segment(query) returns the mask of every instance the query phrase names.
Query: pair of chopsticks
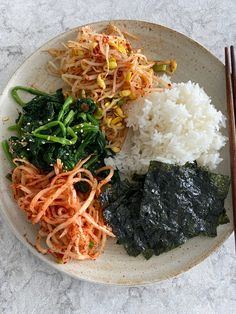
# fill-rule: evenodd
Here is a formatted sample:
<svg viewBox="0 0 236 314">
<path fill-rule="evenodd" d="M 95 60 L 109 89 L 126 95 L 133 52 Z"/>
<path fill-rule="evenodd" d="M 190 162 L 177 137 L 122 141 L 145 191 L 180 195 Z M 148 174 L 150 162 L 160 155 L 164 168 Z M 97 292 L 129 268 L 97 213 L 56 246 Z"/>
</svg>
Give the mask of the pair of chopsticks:
<svg viewBox="0 0 236 314">
<path fill-rule="evenodd" d="M 236 66 L 234 48 L 233 46 L 230 46 L 230 58 L 229 56 L 229 48 L 225 46 L 225 65 L 226 87 L 227 106 L 228 116 L 228 129 L 229 133 L 230 155 L 231 179 L 232 196 L 233 210 L 234 230 L 235 240 L 235 248 L 236 246 L 236 119 Z M 230 60 L 231 58 L 231 66 L 230 64 Z"/>
</svg>

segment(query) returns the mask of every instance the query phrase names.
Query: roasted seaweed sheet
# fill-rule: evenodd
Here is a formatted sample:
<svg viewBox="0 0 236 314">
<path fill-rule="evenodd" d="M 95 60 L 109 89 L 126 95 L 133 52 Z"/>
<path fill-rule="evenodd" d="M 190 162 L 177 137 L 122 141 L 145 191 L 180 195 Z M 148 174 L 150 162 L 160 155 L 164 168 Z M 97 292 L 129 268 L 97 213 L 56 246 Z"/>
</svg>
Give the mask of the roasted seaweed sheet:
<svg viewBox="0 0 236 314">
<path fill-rule="evenodd" d="M 225 223 L 229 221 L 224 208 L 224 201 L 227 195 L 230 183 L 229 176 L 211 173 L 202 168 L 198 167 L 196 163 L 179 166 L 152 161 L 146 176 L 138 177 L 131 183 L 127 181 L 118 181 L 112 186 L 105 190 L 101 197 L 101 202 L 104 208 L 104 217 L 111 227 L 118 239 L 118 243 L 123 244 L 129 255 L 136 256 L 142 253 L 146 258 L 150 258 L 153 254 L 158 255 L 182 244 L 188 239 L 200 235 L 204 235 L 212 237 L 217 236 L 217 226 L 221 223 Z"/>
</svg>

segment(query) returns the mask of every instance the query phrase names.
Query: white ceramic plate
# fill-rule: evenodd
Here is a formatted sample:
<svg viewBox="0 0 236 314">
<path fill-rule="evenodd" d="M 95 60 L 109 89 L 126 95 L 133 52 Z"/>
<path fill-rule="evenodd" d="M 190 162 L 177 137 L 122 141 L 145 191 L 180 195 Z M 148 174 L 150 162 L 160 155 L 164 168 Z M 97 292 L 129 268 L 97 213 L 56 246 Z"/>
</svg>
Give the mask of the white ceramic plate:
<svg viewBox="0 0 236 314">
<path fill-rule="evenodd" d="M 9 164 L 0 150 L 0 202 L 1 212 L 17 237 L 36 255 L 53 267 L 76 278 L 107 284 L 132 285 L 137 285 L 156 282 L 175 276 L 189 269 L 203 260 L 219 247 L 231 233 L 233 229 L 232 222 L 231 197 L 230 193 L 225 203 L 228 213 L 231 219 L 231 223 L 218 227 L 218 236 L 214 238 L 198 237 L 190 240 L 182 246 L 162 255 L 153 257 L 147 261 L 141 256 L 134 258 L 127 255 L 122 246 L 117 245 L 113 240 L 108 241 L 105 252 L 102 256 L 95 261 L 71 262 L 64 265 L 58 264 L 49 256 L 44 256 L 38 253 L 28 242 L 34 243 L 36 227 L 31 225 L 16 205 L 11 194 L 9 182 L 4 176 L 10 171 Z M 176 58 L 178 65 L 177 73 L 173 76 L 173 81 L 186 81 L 191 80 L 200 84 L 211 97 L 216 107 L 226 114 L 224 67 L 220 61 L 204 48 L 194 41 L 175 31 L 159 25 L 138 21 L 114 21 L 115 25 L 138 36 L 139 41 L 133 44 L 143 48 L 144 53 L 149 57 L 154 59 L 169 58 Z M 70 39 L 74 39 L 79 28 L 76 28 L 60 35 L 45 44 L 28 58 L 15 73 L 8 83 L 0 97 L 0 134 L 1 140 L 9 137 L 11 133 L 6 130 L 9 125 L 13 124 L 18 114 L 16 105 L 10 96 L 10 89 L 16 85 L 29 85 L 33 84 L 40 89 L 50 92 L 63 85 L 61 81 L 48 75 L 45 65 L 49 59 L 46 49 L 57 46 Z M 217 170 L 222 173 L 229 174 L 229 160 L 228 147 L 226 146 L 222 152 L 224 160 Z M 106 26 L 108 22 L 100 22 L 90 25 L 100 31 Z M 10 117 L 8 121 L 4 121 L 6 117 Z"/>
</svg>

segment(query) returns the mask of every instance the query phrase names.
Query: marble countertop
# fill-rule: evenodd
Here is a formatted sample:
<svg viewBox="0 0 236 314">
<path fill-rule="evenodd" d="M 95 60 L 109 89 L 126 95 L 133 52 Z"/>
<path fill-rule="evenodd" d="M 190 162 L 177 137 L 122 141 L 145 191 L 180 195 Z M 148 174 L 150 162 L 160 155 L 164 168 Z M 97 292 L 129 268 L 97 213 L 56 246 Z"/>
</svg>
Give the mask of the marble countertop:
<svg viewBox="0 0 236 314">
<path fill-rule="evenodd" d="M 109 313 L 129 314 L 134 313 L 182 313 L 234 314 L 236 307 L 236 265 L 233 236 L 230 237 L 220 249 L 202 263 L 191 270 L 177 277 L 158 284 L 135 288 L 108 287 L 75 280 L 52 269 L 33 256 L 15 237 L 0 217 L 0 313 L 5 314 L 26 313 L 94 313 L 98 314 Z M 89 0 L 84 1 L 80 0 L 39 0 L 35 1 L 27 0 L 0 0 L 0 89 L 2 89 L 15 70 L 24 60 L 31 53 L 49 39 L 70 28 L 83 24 L 104 19 L 140 19 L 158 23 L 175 29 L 193 38 L 205 46 L 223 61 L 223 46 L 236 44 L 236 0 L 197 0 L 193 1 L 183 0 L 135 0 L 131 1 L 123 0 L 103 0 L 99 1 Z"/>
</svg>

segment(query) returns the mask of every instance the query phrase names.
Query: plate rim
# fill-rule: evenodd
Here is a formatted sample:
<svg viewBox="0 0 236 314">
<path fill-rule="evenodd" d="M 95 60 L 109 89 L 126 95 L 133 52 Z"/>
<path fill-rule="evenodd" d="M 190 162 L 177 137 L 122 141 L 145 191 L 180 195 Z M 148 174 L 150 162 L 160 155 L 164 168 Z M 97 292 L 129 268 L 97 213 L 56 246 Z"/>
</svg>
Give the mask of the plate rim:
<svg viewBox="0 0 236 314">
<path fill-rule="evenodd" d="M 16 229 L 14 225 L 7 215 L 5 210 L 0 206 L 1 217 L 3 217 L 5 221 L 14 235 L 33 255 L 37 257 L 51 267 L 56 270 L 77 280 L 80 280 L 96 284 L 108 286 L 123 286 L 130 287 L 151 285 L 160 283 L 172 278 L 179 276 L 184 273 L 188 271 L 199 264 L 219 249 L 230 236 L 233 232 L 233 228 L 225 233 L 222 237 L 221 241 L 217 242 L 211 249 L 204 254 L 202 254 L 192 262 L 189 262 L 181 271 L 177 271 L 165 276 L 165 278 L 157 280 L 149 281 L 142 280 L 142 282 L 137 280 L 130 283 L 123 283 L 107 281 L 103 280 L 96 280 L 88 278 L 82 278 L 72 273 L 60 268 L 58 264 L 46 258 L 34 248 L 32 244 L 27 241 L 27 238 L 20 234 Z M 173 33 L 180 35 L 190 42 L 194 45 L 196 45 L 206 53 L 210 54 L 215 60 L 219 64 L 224 67 L 223 62 L 202 44 L 190 37 L 189 37 L 181 32 L 161 24 L 148 21 L 144 20 L 134 19 L 110 19 L 108 20 L 101 20 L 88 23 L 76 26 L 60 33 L 46 41 L 31 53 L 27 56 L 24 59 L 21 63 L 13 72 L 10 77 L 1 89 L 0 92 L 0 97 L 4 95 L 10 82 L 24 64 L 35 54 L 41 50 L 43 46 L 48 45 L 53 41 L 62 36 L 76 31 L 83 27 L 93 25 L 95 28 L 97 24 L 104 23 L 108 24 L 114 22 L 126 23 L 133 22 L 143 23 L 147 25 L 155 27 L 157 26 Z M 3 203 L 1 199 L 1 206 Z"/>
</svg>

